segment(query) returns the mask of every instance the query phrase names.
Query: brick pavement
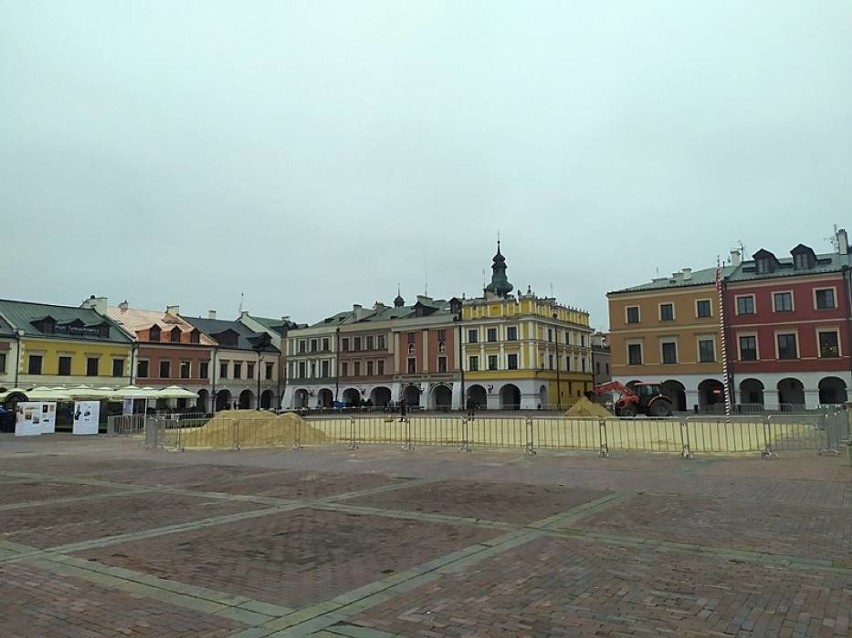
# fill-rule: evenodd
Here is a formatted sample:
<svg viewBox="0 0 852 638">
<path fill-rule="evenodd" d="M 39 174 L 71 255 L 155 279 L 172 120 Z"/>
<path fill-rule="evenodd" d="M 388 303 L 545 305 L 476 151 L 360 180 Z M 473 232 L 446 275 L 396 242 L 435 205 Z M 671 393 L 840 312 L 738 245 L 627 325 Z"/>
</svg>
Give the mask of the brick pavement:
<svg viewBox="0 0 852 638">
<path fill-rule="evenodd" d="M 591 454 L 542 452 L 536 457 L 477 449 L 471 454 L 433 447 L 402 454 L 397 447 L 374 446 L 348 452 L 340 446 L 291 450 L 170 454 L 144 451 L 133 439 L 57 436 L 26 440 L 0 436 L 0 623 L 6 635 L 34 636 L 199 635 L 259 638 L 266 636 L 553 636 L 594 635 L 847 636 L 852 605 L 852 471 L 841 457 L 789 452 L 770 462 L 751 457 L 705 457 L 687 461 L 668 456 L 620 455 L 604 461 Z"/>
</svg>

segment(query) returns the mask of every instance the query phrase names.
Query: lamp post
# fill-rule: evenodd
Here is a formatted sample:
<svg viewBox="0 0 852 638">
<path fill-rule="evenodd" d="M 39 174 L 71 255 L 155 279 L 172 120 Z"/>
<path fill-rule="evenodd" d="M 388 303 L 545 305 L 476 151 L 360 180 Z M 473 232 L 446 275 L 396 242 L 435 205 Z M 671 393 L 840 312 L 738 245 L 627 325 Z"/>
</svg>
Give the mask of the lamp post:
<svg viewBox="0 0 852 638">
<path fill-rule="evenodd" d="M 456 306 L 457 313 L 453 320 L 456 323 L 458 336 L 457 341 L 457 356 L 460 381 L 460 403 L 459 410 L 465 410 L 465 384 L 463 360 L 462 333 L 462 326 L 463 318 L 462 316 L 461 303 Z"/>
<path fill-rule="evenodd" d="M 560 373 L 560 368 L 559 337 L 558 323 L 555 327 L 556 373 L 557 410 L 561 411 L 561 396 Z M 553 313 L 554 322 L 558 321 L 558 313 Z"/>
</svg>

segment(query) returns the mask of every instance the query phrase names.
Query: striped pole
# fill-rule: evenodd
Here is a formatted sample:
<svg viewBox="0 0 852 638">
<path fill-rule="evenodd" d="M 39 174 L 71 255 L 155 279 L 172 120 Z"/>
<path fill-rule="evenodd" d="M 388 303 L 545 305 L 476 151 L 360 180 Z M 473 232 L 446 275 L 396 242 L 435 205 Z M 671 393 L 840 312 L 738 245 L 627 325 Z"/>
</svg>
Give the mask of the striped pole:
<svg viewBox="0 0 852 638">
<path fill-rule="evenodd" d="M 722 283 L 722 273 L 721 264 L 717 262 L 716 276 L 715 281 L 718 300 L 721 356 L 722 360 L 723 383 L 725 403 L 725 411 L 726 421 L 729 421 L 731 416 L 731 399 L 728 370 L 725 323 L 724 318 L 723 290 Z"/>
</svg>

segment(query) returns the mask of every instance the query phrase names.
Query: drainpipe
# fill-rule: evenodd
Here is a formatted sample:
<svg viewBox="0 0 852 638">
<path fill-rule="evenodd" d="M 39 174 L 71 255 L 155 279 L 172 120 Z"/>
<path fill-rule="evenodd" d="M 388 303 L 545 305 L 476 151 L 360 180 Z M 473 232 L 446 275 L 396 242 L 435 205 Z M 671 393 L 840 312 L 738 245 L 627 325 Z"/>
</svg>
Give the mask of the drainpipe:
<svg viewBox="0 0 852 638">
<path fill-rule="evenodd" d="M 22 330 L 18 329 L 16 332 L 16 340 L 17 344 L 16 353 L 16 359 L 15 372 L 14 385 L 13 387 L 17 388 L 19 380 L 19 374 L 21 355 L 21 337 L 23 334 Z"/>
<path fill-rule="evenodd" d="M 212 353 L 211 366 L 212 367 L 211 374 L 212 381 L 211 398 L 211 411 L 215 416 L 216 410 L 216 376 L 217 372 L 216 365 L 216 356 L 218 348 L 219 347 L 215 346 Z"/>
<path fill-rule="evenodd" d="M 138 343 L 134 342 L 131 347 L 131 360 L 130 365 L 129 384 L 132 385 L 134 384 L 136 366 L 136 362 L 138 350 Z"/>
<path fill-rule="evenodd" d="M 340 356 L 340 328 L 337 326 L 336 331 L 335 373 L 335 396 L 334 400 L 336 404 L 338 401 L 339 386 Z"/>
</svg>

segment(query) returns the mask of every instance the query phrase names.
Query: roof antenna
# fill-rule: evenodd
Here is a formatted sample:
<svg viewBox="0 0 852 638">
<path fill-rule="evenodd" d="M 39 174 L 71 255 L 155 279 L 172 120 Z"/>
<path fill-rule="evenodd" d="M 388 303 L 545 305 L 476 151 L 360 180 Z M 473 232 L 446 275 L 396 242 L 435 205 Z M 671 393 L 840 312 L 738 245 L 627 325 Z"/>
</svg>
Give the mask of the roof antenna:
<svg viewBox="0 0 852 638">
<path fill-rule="evenodd" d="M 423 253 L 424 269 L 424 296 L 428 297 L 428 271 L 426 255 L 425 249 Z"/>
</svg>

